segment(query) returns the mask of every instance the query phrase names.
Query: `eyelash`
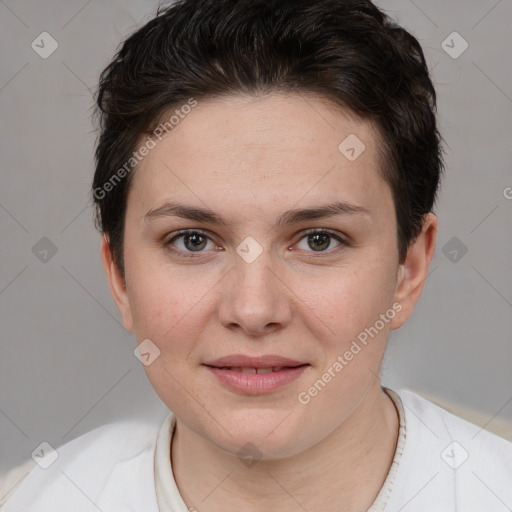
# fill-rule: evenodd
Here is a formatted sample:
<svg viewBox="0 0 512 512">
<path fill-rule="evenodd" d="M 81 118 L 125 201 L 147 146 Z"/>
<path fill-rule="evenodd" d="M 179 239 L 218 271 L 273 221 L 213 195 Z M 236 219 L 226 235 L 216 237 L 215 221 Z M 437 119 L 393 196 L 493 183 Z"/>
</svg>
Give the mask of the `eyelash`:
<svg viewBox="0 0 512 512">
<path fill-rule="evenodd" d="M 203 256 L 203 251 L 183 251 L 172 248 L 172 243 L 188 234 L 189 235 L 197 234 L 208 239 L 208 240 L 213 241 L 209 235 L 205 232 L 200 230 L 195 229 L 193 230 L 181 230 L 171 238 L 163 244 L 174 253 L 177 253 L 186 258 L 193 258 Z M 327 235 L 341 244 L 336 248 L 323 251 L 306 251 L 309 252 L 316 253 L 319 255 L 314 257 L 321 257 L 322 254 L 331 254 L 344 246 L 349 246 L 350 244 L 348 241 L 343 239 L 334 232 L 323 228 L 313 228 L 303 233 L 296 244 L 311 235 L 320 234 Z"/>
</svg>

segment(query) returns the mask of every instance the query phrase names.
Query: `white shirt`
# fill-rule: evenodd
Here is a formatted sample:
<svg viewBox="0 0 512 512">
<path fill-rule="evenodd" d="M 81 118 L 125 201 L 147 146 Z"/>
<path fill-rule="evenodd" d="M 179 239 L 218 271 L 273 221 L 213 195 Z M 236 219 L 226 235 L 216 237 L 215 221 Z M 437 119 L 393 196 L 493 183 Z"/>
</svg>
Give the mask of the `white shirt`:
<svg viewBox="0 0 512 512">
<path fill-rule="evenodd" d="M 399 439 L 393 462 L 384 484 L 369 512 L 503 512 L 512 510 L 512 443 L 490 433 L 452 414 L 411 392 L 386 390 L 396 404 L 400 419 Z M 162 425 L 131 421 L 111 423 L 88 432 L 57 449 L 59 457 L 47 470 L 37 466 L 25 477 L 2 508 L 2 512 L 129 512 L 188 512 L 189 510 L 181 497 L 173 476 L 170 458 L 171 441 L 176 419 L 171 412 Z"/>
</svg>

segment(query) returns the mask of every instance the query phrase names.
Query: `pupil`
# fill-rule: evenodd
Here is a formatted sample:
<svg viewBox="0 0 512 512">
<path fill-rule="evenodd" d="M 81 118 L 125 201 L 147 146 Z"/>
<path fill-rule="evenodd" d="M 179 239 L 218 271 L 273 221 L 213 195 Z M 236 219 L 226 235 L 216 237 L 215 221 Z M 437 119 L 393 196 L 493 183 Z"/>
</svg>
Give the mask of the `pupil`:
<svg viewBox="0 0 512 512">
<path fill-rule="evenodd" d="M 193 233 L 195 234 L 190 234 L 185 236 L 185 242 L 186 246 L 188 241 L 192 243 L 192 249 L 193 251 L 204 248 L 205 242 L 205 238 L 201 235 L 197 233 Z M 187 246 L 189 249 L 191 248 Z"/>
<path fill-rule="evenodd" d="M 311 248 L 316 251 L 328 248 L 330 244 L 329 241 L 330 235 L 326 234 L 312 234 L 314 235 L 310 235 L 309 240 L 314 240 L 314 245 L 309 244 Z M 319 244 L 316 243 L 319 242 Z"/>
</svg>

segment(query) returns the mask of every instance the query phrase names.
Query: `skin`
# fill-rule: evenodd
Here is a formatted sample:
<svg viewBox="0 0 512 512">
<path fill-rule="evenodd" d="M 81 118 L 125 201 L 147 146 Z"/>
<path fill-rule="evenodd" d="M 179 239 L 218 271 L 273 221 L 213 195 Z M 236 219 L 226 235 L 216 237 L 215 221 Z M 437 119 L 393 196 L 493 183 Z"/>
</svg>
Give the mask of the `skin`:
<svg viewBox="0 0 512 512">
<path fill-rule="evenodd" d="M 396 220 L 391 190 L 379 173 L 379 133 L 373 125 L 318 96 L 274 93 L 262 97 L 232 96 L 201 102 L 147 155 L 136 170 L 128 198 L 124 241 L 125 277 L 118 272 L 105 236 L 102 243 L 102 257 L 112 293 L 127 329 L 140 342 L 149 338 L 160 350 L 160 356 L 144 369 L 155 391 L 178 419 L 171 452 L 174 475 L 185 504 L 201 512 L 232 510 L 247 511 L 274 510 L 343 511 L 366 510 L 375 500 L 390 467 L 396 446 L 399 425 L 396 409 L 381 387 L 378 376 L 389 333 L 408 320 L 420 296 L 435 247 L 437 219 L 432 212 L 425 217 L 422 232 L 409 249 L 405 262 L 399 266 Z M 224 388 L 202 363 L 232 354 L 277 354 L 310 364 L 298 379 L 270 393 L 249 396 Z M 397 302 L 402 310 L 306 405 L 299 403 L 298 394 L 309 389 L 350 346 L 354 339 Z M 315 207 L 341 200 L 366 209 L 366 213 L 339 214 L 278 227 L 277 220 L 286 210 Z M 228 226 L 167 215 L 145 216 L 170 200 L 212 210 L 229 222 Z M 337 147 L 350 134 L 355 134 L 367 147 L 355 161 L 349 161 Z M 256 240 L 264 252 L 249 264 L 235 250 L 248 235 Z M 199 253 L 182 238 L 169 242 L 181 229 L 201 230 L 207 234 Z M 327 229 L 349 244 L 328 237 L 319 252 L 306 231 L 313 228 Z M 236 454 L 249 442 L 257 448 L 257 463 L 247 466 Z"/>
</svg>

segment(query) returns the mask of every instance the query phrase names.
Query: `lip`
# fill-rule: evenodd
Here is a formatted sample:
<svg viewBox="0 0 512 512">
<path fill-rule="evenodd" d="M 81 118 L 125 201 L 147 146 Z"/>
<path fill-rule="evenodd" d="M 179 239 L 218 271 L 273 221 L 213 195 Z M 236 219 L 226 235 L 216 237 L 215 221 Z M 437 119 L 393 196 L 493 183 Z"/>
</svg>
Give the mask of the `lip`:
<svg viewBox="0 0 512 512">
<path fill-rule="evenodd" d="M 299 378 L 309 365 L 309 363 L 305 363 L 295 360 L 275 355 L 267 355 L 255 357 L 243 355 L 231 355 L 203 364 L 216 378 L 221 384 L 232 390 L 248 395 L 254 395 L 270 393 L 285 385 L 290 383 Z M 231 368 L 269 368 L 274 367 L 281 369 L 267 373 L 243 373 L 239 371 L 232 370 Z"/>
<path fill-rule="evenodd" d="M 293 367 L 299 366 L 307 363 L 276 355 L 249 356 L 242 354 L 236 354 L 227 356 L 208 362 L 204 363 L 205 365 L 219 368 L 224 367 L 240 367 L 257 368 L 280 367 L 280 366 Z"/>
</svg>

